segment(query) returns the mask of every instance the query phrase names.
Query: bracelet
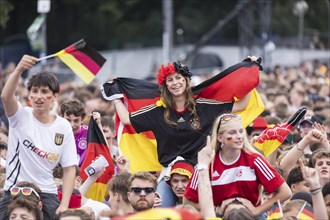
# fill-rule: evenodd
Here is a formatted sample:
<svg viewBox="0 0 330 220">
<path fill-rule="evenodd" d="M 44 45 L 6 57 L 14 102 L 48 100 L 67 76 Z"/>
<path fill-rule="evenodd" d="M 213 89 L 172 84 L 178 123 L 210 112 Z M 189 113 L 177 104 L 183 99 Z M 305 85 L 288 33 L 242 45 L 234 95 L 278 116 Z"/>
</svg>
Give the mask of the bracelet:
<svg viewBox="0 0 330 220">
<path fill-rule="evenodd" d="M 317 188 L 309 191 L 312 193 L 316 191 L 318 191 L 322 189 L 322 187 L 318 187 L 320 188 Z"/>
<path fill-rule="evenodd" d="M 314 195 L 315 195 L 322 191 L 322 188 L 321 187 L 310 191 L 311 194 Z"/>
<path fill-rule="evenodd" d="M 298 145 L 298 144 L 297 142 L 296 147 L 297 149 L 302 152 L 304 151 L 304 149 L 300 149 Z"/>
<path fill-rule="evenodd" d="M 199 171 L 204 170 L 208 170 L 209 168 L 209 166 L 205 164 L 197 164 L 196 170 L 197 169 Z"/>
</svg>

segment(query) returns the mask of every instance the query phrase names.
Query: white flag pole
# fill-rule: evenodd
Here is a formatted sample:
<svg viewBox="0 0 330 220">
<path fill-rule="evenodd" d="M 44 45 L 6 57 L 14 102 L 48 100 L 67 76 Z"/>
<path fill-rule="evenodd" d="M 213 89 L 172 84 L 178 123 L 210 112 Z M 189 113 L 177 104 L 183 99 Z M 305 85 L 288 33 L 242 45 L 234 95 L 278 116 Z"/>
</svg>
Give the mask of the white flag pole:
<svg viewBox="0 0 330 220">
<path fill-rule="evenodd" d="M 44 57 L 39 58 L 38 61 L 41 61 L 46 59 L 51 58 L 56 56 L 56 54 L 52 54 Z"/>
</svg>

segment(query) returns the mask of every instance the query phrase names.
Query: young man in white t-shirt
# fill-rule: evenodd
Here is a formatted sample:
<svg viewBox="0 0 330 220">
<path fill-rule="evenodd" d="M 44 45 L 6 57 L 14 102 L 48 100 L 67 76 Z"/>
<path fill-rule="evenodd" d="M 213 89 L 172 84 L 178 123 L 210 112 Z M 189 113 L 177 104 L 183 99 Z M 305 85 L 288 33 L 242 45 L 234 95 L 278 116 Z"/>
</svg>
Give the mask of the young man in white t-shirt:
<svg viewBox="0 0 330 220">
<path fill-rule="evenodd" d="M 24 180 L 34 183 L 39 186 L 42 192 L 41 198 L 43 205 L 44 219 L 53 219 L 55 216 L 68 208 L 69 200 L 73 189 L 75 176 L 75 169 L 74 167 L 77 163 L 75 143 L 73 133 L 70 124 L 64 119 L 54 114 L 50 111 L 54 101 L 57 99 L 59 91 L 59 83 L 55 76 L 49 73 L 42 72 L 34 75 L 30 78 L 27 88 L 29 93 L 28 97 L 32 107 L 23 107 L 16 99 L 15 93 L 22 73 L 31 68 L 38 62 L 37 58 L 28 55 L 24 55 L 13 72 L 8 79 L 2 91 L 1 97 L 3 102 L 4 109 L 9 121 L 9 135 L 7 159 L 6 170 L 5 195 L 0 201 L 0 219 L 6 219 L 7 213 L 7 205 L 10 198 L 10 189 L 18 182 Z M 57 194 L 57 188 L 52 173 L 53 170 L 59 162 L 63 168 L 63 195 L 62 200 L 60 203 Z"/>
</svg>

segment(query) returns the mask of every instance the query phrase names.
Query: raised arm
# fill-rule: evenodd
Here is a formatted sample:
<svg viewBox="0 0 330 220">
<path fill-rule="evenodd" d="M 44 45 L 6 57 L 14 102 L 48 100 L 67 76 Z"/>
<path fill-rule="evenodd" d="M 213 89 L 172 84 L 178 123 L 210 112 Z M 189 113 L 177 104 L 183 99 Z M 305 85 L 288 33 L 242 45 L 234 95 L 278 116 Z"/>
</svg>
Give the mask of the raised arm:
<svg viewBox="0 0 330 220">
<path fill-rule="evenodd" d="M 32 56 L 26 55 L 24 55 L 18 64 L 14 71 L 9 77 L 3 88 L 1 95 L 2 100 L 5 112 L 6 112 L 7 116 L 11 116 L 15 114 L 17 112 L 18 108 L 17 100 L 15 96 L 15 94 L 21 74 L 26 70 L 30 69 L 31 68 L 35 65 L 38 60 L 37 58 Z"/>
<path fill-rule="evenodd" d="M 121 123 L 125 124 L 126 125 L 130 125 L 131 123 L 129 117 L 129 113 L 127 109 L 123 103 L 122 104 L 121 100 L 117 99 L 113 101 L 113 103 L 115 107 L 117 113 L 120 119 Z"/>
<path fill-rule="evenodd" d="M 82 206 L 86 203 L 88 199 L 87 198 L 87 193 L 91 186 L 95 183 L 97 179 L 103 175 L 105 171 L 105 168 L 102 169 L 94 174 L 94 175 L 88 177 L 85 181 L 80 187 L 79 190 L 81 194 L 82 198 Z"/>
<path fill-rule="evenodd" d="M 245 109 L 247 105 L 251 95 L 251 92 L 248 93 L 248 94 L 243 97 L 243 98 L 238 101 L 234 102 L 232 112 L 235 112 L 233 113 L 241 111 Z"/>
<path fill-rule="evenodd" d="M 280 168 L 285 171 L 285 175 L 287 175 L 290 171 L 296 164 L 297 161 L 300 157 L 304 151 L 305 148 L 310 144 L 314 142 L 322 142 L 323 140 L 323 135 L 318 129 L 314 128 L 299 142 L 292 148 L 288 151 L 288 152 L 282 159 L 279 164 Z"/>
<path fill-rule="evenodd" d="M 212 160 L 213 160 L 215 153 L 214 149 L 212 149 L 210 142 L 210 136 L 208 136 L 207 139 L 207 144 L 198 154 L 198 161 L 199 167 L 203 168 L 198 170 L 198 193 L 199 201 L 201 212 L 204 218 L 215 218 L 216 216 L 214 209 L 213 201 L 213 197 L 210 180 L 208 167 Z"/>
<path fill-rule="evenodd" d="M 327 212 L 324 200 L 322 193 L 322 188 L 320 184 L 319 179 L 318 173 L 315 168 L 306 167 L 300 159 L 298 162 L 301 168 L 304 180 L 309 184 L 310 188 L 310 192 L 312 196 L 314 215 L 315 215 L 315 219 L 329 219 L 329 217 L 327 214 Z"/>
</svg>

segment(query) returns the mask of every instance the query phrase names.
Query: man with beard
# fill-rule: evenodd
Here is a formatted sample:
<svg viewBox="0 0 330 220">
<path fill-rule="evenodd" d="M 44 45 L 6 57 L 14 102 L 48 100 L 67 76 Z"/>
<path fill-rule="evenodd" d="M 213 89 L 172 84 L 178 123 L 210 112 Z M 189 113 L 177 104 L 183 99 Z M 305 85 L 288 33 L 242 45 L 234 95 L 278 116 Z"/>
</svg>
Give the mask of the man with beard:
<svg viewBox="0 0 330 220">
<path fill-rule="evenodd" d="M 155 194 L 155 190 L 157 186 L 157 181 L 156 177 L 151 174 L 147 172 L 137 172 L 130 177 L 128 182 L 129 184 L 128 200 L 129 200 L 135 212 L 141 211 L 153 208 L 154 204 Z"/>
</svg>

